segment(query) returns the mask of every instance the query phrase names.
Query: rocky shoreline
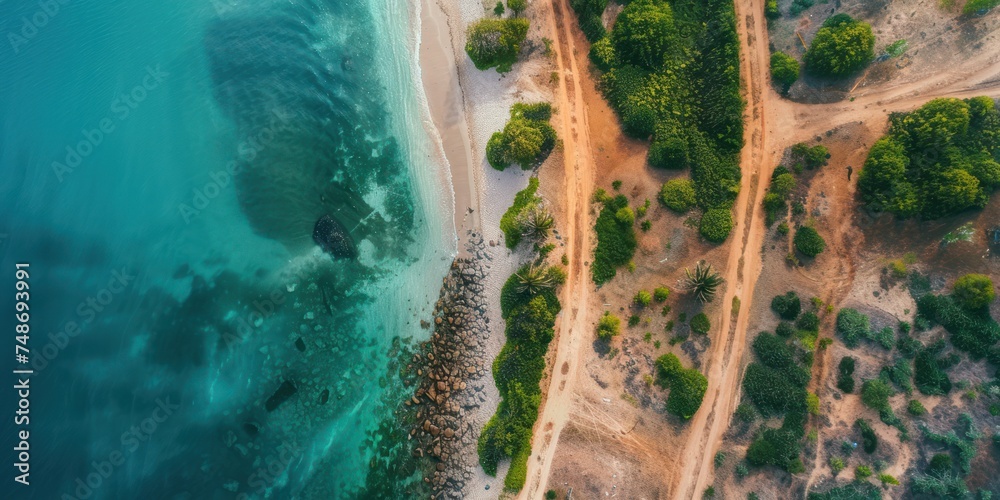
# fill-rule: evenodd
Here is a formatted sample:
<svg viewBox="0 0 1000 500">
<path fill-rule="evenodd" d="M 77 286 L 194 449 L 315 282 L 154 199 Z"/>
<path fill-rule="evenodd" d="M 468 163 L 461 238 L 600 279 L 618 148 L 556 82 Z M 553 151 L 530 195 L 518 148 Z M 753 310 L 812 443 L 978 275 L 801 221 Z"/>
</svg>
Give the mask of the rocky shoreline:
<svg viewBox="0 0 1000 500">
<path fill-rule="evenodd" d="M 489 399 L 485 391 L 486 384 L 493 384 L 490 374 L 491 356 L 484 356 L 490 334 L 487 298 L 485 284 L 491 258 L 481 235 L 473 232 L 468 241 L 468 258 L 456 258 L 443 282 L 440 297 L 435 306 L 432 324 L 424 322 L 423 327 L 435 329 L 432 336 L 413 357 L 407 369 L 420 377 L 420 383 L 406 405 L 416 407 L 416 425 L 409 433 L 410 438 L 417 441 L 414 451 L 415 456 L 429 459 L 433 466 L 423 479 L 432 489 L 433 498 L 463 498 L 463 490 L 473 475 L 477 464 L 477 439 L 483 422 L 476 422 L 475 411 Z"/>
</svg>

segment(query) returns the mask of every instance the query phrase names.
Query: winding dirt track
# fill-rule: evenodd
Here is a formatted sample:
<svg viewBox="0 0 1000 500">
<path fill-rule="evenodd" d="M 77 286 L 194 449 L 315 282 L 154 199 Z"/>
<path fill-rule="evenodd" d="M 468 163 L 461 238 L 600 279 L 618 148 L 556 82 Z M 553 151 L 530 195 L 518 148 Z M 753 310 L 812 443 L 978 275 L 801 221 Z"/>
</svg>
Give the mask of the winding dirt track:
<svg viewBox="0 0 1000 500">
<path fill-rule="evenodd" d="M 534 432 L 532 455 L 528 463 L 526 486 L 522 490 L 518 498 L 541 498 L 548 477 L 559 436 L 568 418 L 572 406 L 576 373 L 581 363 L 580 349 L 590 332 L 587 311 L 591 286 L 587 269 L 583 264 L 589 258 L 591 228 L 589 202 L 593 188 L 595 168 L 589 133 L 586 104 L 583 99 L 581 78 L 588 77 L 576 64 L 574 41 L 571 30 L 574 24 L 568 18 L 571 14 L 567 0 L 554 0 L 545 3 L 540 7 L 551 9 L 547 16 L 550 24 L 548 28 L 554 42 L 552 46 L 560 78 L 555 93 L 560 132 L 563 148 L 565 199 L 565 212 L 570 217 L 564 234 L 569 262 L 562 300 L 564 305 L 555 342 L 555 359 L 548 389 Z"/>
</svg>

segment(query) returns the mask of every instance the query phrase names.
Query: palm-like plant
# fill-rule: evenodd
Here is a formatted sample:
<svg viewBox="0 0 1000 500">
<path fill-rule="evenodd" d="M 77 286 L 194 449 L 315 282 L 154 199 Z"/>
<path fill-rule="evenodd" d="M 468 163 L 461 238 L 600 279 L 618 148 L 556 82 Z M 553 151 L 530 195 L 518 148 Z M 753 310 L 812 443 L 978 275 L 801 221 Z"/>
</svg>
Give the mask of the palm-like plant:
<svg viewBox="0 0 1000 500">
<path fill-rule="evenodd" d="M 524 212 L 521 218 L 520 224 L 523 236 L 536 241 L 540 241 L 546 239 L 554 225 L 554 218 L 547 209 L 540 205 L 535 206 Z"/>
<path fill-rule="evenodd" d="M 517 281 L 517 291 L 520 293 L 526 293 L 530 295 L 536 295 L 546 290 L 552 289 L 557 285 L 548 269 L 544 266 L 533 264 L 522 269 L 515 274 Z"/>
<path fill-rule="evenodd" d="M 693 293 L 696 298 L 702 302 L 711 302 L 719 286 L 725 282 L 719 273 L 713 271 L 712 266 L 701 260 L 697 265 L 693 274 L 689 269 L 685 268 L 686 278 L 683 283 L 685 289 Z"/>
</svg>

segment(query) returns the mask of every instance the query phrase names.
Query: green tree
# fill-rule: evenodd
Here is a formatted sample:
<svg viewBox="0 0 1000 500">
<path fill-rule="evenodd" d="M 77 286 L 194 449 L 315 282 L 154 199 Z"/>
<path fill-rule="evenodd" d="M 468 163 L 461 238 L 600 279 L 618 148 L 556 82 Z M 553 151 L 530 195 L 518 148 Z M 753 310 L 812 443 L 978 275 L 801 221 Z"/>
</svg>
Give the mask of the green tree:
<svg viewBox="0 0 1000 500">
<path fill-rule="evenodd" d="M 658 302 L 665 302 L 670 294 L 670 289 L 667 287 L 656 287 L 653 294 L 655 300 Z"/>
<path fill-rule="evenodd" d="M 853 19 L 845 14 L 838 14 L 828 19 L 817 33 L 804 57 L 807 70 L 820 76 L 844 76 L 860 70 L 874 59 L 875 38 L 870 25 Z"/>
<path fill-rule="evenodd" d="M 499 17 L 503 15 L 505 11 L 505 9 L 504 5 L 502 1 L 498 1 L 495 6 L 493 11 L 495 16 Z"/>
<path fill-rule="evenodd" d="M 640 290 L 636 295 L 633 300 L 635 304 L 641 307 L 645 307 L 651 304 L 652 300 L 652 296 L 649 292 L 644 290 Z"/>
<path fill-rule="evenodd" d="M 797 183 L 794 177 L 789 173 L 783 173 L 774 177 L 771 182 L 770 192 L 783 198 L 788 196 L 795 188 Z"/>
<path fill-rule="evenodd" d="M 707 388 L 707 378 L 695 369 L 684 369 L 675 375 L 671 383 L 671 391 L 668 397 L 666 405 L 667 411 L 685 420 L 690 419 L 700 407 Z"/>
<path fill-rule="evenodd" d="M 691 179 L 681 178 L 670 180 L 663 185 L 660 191 L 660 199 L 663 204 L 672 210 L 678 213 L 684 213 L 688 211 L 696 205 L 696 200 L 694 187 Z"/>
<path fill-rule="evenodd" d="M 770 60 L 771 72 L 772 80 L 781 87 L 783 92 L 787 92 L 790 87 L 799 78 L 800 68 L 798 61 L 791 56 L 781 51 L 777 51 L 772 54 Z"/>
<path fill-rule="evenodd" d="M 719 243 L 723 241 L 727 238 L 733 227 L 732 215 L 730 209 L 718 208 L 714 208 L 706 211 L 701 220 L 699 228 L 700 234 L 705 237 L 708 241 L 715 243 Z"/>
<path fill-rule="evenodd" d="M 649 69 L 658 69 L 679 45 L 679 37 L 674 23 L 672 10 L 667 2 L 631 2 L 620 12 L 611 36 L 616 52 L 621 59 L 628 63 Z"/>
<path fill-rule="evenodd" d="M 814 257 L 823 252 L 826 244 L 824 240 L 812 226 L 803 226 L 798 228 L 794 237 L 794 243 L 797 250 L 803 254 L 810 257 Z"/>
<path fill-rule="evenodd" d="M 527 9 L 527 0 L 507 0 L 507 6 L 514 12 L 515 16 L 518 16 Z"/>
<path fill-rule="evenodd" d="M 621 320 L 616 316 L 606 311 L 599 320 L 597 328 L 597 335 L 599 339 L 606 342 L 611 340 L 615 336 L 620 335 L 620 326 Z"/>
<path fill-rule="evenodd" d="M 953 293 L 955 298 L 959 304 L 968 309 L 973 310 L 981 309 L 985 307 L 995 300 L 996 294 L 995 288 L 993 283 L 989 276 L 978 274 L 968 274 L 959 278 L 955 283 Z"/>
<path fill-rule="evenodd" d="M 634 223 L 635 219 L 635 213 L 631 208 L 626 206 L 621 208 L 616 211 L 615 216 L 616 220 L 621 224 L 630 226 Z"/>
<path fill-rule="evenodd" d="M 523 18 L 501 19 L 494 19 L 482 19 L 471 24 L 467 31 L 467 43 L 465 48 L 477 69 L 484 70 L 495 67 L 499 73 L 509 72 L 516 61 L 522 45 L 527 35 L 529 24 L 528 20 Z"/>
</svg>

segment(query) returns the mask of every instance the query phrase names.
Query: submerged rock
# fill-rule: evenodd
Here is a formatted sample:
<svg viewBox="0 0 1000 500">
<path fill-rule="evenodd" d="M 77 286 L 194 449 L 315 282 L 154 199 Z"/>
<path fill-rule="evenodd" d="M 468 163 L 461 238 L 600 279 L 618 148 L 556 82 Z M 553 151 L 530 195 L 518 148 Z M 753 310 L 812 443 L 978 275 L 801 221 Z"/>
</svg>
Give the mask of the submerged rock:
<svg viewBox="0 0 1000 500">
<path fill-rule="evenodd" d="M 357 250 L 349 233 L 345 227 L 335 219 L 328 215 L 324 215 L 316 222 L 313 232 L 313 240 L 326 252 L 330 254 L 335 258 L 348 258 L 352 259 L 357 257 Z"/>
<path fill-rule="evenodd" d="M 290 381 L 286 380 L 279 387 L 267 400 L 265 403 L 265 409 L 269 412 L 271 412 L 297 392 L 296 386 Z"/>
</svg>

